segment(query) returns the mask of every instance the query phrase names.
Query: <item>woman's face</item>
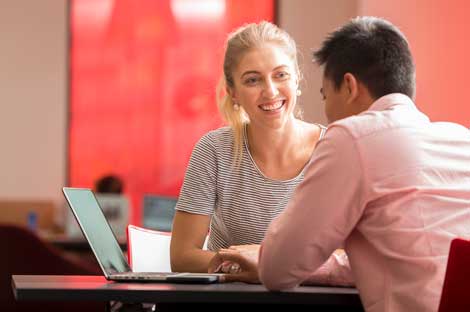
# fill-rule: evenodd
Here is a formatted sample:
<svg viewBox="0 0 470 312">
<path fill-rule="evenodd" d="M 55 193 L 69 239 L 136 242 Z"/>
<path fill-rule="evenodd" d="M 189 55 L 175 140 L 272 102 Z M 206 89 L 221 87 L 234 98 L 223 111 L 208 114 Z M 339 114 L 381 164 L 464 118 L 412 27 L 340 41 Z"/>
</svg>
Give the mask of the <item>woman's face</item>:
<svg viewBox="0 0 470 312">
<path fill-rule="evenodd" d="M 283 127 L 290 118 L 293 118 L 293 112 L 296 101 L 296 92 L 298 85 L 298 78 L 293 61 L 281 48 L 274 44 L 267 44 L 253 49 L 247 52 L 242 56 L 238 65 L 233 72 L 234 86 L 229 92 L 236 103 L 244 108 L 250 120 L 250 124 L 267 128 L 277 129 Z"/>
</svg>

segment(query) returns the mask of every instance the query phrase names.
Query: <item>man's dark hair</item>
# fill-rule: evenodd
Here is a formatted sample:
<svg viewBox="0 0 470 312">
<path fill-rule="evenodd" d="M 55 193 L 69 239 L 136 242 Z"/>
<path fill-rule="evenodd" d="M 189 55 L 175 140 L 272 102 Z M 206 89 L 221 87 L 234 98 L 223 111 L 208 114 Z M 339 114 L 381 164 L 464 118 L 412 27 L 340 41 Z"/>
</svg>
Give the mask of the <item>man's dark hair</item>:
<svg viewBox="0 0 470 312">
<path fill-rule="evenodd" d="M 409 47 L 406 38 L 396 27 L 386 20 L 373 17 L 357 17 L 332 33 L 327 37 L 318 51 L 314 52 L 314 61 L 320 65 L 325 65 L 324 72 L 325 77 L 332 80 L 336 89 L 340 89 L 345 73 L 351 73 L 367 87 L 370 93 L 375 99 L 391 93 L 402 93 L 414 99 L 415 93 L 415 68 Z"/>
</svg>

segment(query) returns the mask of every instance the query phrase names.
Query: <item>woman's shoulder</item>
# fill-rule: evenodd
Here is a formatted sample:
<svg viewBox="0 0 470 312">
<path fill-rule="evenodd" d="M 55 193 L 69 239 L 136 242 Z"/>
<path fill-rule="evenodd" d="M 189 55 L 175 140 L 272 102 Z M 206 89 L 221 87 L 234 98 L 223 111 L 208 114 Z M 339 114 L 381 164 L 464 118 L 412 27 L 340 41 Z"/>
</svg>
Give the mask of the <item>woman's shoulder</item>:
<svg viewBox="0 0 470 312">
<path fill-rule="evenodd" d="M 213 130 L 212 130 L 203 135 L 199 141 L 196 146 L 199 147 L 210 147 L 218 151 L 222 151 L 226 149 L 231 149 L 233 144 L 234 139 L 233 132 L 231 128 L 226 126 Z"/>
<path fill-rule="evenodd" d="M 209 137 L 212 139 L 223 139 L 232 138 L 233 140 L 233 132 L 231 127 L 227 126 L 223 126 L 223 127 L 218 128 L 210 131 L 205 134 L 204 137 Z"/>
<path fill-rule="evenodd" d="M 233 141 L 233 132 L 230 126 L 225 126 L 214 130 L 212 130 L 206 133 L 201 139 L 201 140 L 215 143 L 227 141 Z"/>
<path fill-rule="evenodd" d="M 327 127 L 321 124 L 317 123 L 313 123 L 300 120 L 299 119 L 300 125 L 304 130 L 304 133 L 306 133 L 308 137 L 314 139 L 313 141 L 317 141 L 321 139 L 324 135 L 326 131 Z"/>
</svg>

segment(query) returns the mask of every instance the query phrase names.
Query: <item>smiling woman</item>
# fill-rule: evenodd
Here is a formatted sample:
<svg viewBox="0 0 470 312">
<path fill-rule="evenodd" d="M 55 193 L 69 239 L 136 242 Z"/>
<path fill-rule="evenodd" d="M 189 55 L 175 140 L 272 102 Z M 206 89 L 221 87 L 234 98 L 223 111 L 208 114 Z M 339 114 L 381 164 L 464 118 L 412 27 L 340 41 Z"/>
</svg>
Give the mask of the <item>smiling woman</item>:
<svg viewBox="0 0 470 312">
<path fill-rule="evenodd" d="M 278 90 L 272 83 L 274 78 L 289 83 L 291 88 L 297 88 L 301 75 L 297 60 L 297 47 L 290 35 L 271 24 L 265 23 L 260 23 L 257 29 L 250 27 L 241 28 L 233 32 L 227 40 L 224 64 L 224 76 L 219 87 L 225 94 L 219 95 L 219 110 L 234 132 L 234 159 L 237 164 L 240 160 L 242 153 L 242 144 L 244 129 L 243 125 L 253 121 L 247 115 L 246 108 L 239 110 L 240 104 L 236 97 L 241 96 L 248 96 L 250 92 L 243 92 L 245 87 L 253 87 L 251 94 L 260 91 L 260 87 L 267 88 L 267 92 L 274 93 L 274 99 L 272 94 L 268 94 L 267 104 L 276 98 Z M 266 77 L 271 74 L 275 75 L 266 81 Z M 293 104 L 297 101 L 293 98 Z M 264 56 L 268 57 L 265 61 Z"/>
<path fill-rule="evenodd" d="M 242 27 L 230 34 L 226 44 L 221 91 L 225 91 L 219 98 L 219 109 L 229 126 L 209 132 L 200 139 L 193 151 L 176 208 L 171 243 L 171 257 L 172 271 L 206 272 L 217 263 L 216 252 L 228 248 L 239 251 L 242 255 L 256 259 L 258 247 L 270 222 L 283 211 L 296 186 L 303 180 L 305 168 L 310 161 L 315 146 L 324 133 L 325 128 L 317 124 L 309 124 L 295 117 L 294 111 L 296 106 L 300 76 L 295 43 L 287 33 L 271 23 L 262 22 Z M 220 265 L 220 271 L 233 274 L 231 280 L 237 280 L 236 264 Z M 201 250 L 209 229 L 208 250 Z"/>
</svg>

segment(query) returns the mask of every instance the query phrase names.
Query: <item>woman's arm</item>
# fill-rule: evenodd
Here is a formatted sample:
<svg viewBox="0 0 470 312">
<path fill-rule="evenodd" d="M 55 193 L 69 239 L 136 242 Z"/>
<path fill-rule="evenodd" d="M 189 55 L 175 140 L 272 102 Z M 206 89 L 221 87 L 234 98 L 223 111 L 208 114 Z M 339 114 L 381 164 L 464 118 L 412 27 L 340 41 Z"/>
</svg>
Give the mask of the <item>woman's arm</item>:
<svg viewBox="0 0 470 312">
<path fill-rule="evenodd" d="M 177 272 L 207 272 L 210 261 L 215 254 L 215 252 L 203 250 L 203 245 L 207 235 L 211 218 L 209 215 L 204 215 L 189 213 L 181 211 L 176 211 L 173 223 L 170 251 L 171 265 L 172 271 Z"/>
<path fill-rule="evenodd" d="M 210 226 L 211 216 L 214 212 L 216 204 L 217 192 L 217 149 L 214 138 L 215 134 L 208 133 L 199 140 L 192 152 L 176 207 L 175 217 L 173 221 L 172 236 L 170 247 L 170 255 L 172 271 L 179 272 L 207 272 L 209 262 L 215 253 L 202 250 Z"/>
</svg>

